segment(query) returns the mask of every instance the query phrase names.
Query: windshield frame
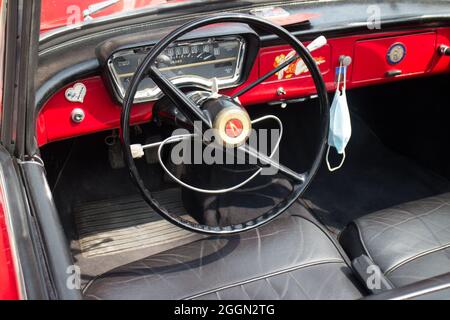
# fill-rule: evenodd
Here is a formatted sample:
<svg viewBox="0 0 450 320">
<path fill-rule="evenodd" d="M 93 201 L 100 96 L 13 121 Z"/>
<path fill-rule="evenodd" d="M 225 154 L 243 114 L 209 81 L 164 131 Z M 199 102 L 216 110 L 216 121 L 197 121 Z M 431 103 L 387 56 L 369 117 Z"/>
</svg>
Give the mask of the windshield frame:
<svg viewBox="0 0 450 320">
<path fill-rule="evenodd" d="M 105 16 L 85 20 L 78 23 L 70 24 L 47 31 L 41 33 L 39 41 L 44 42 L 54 38 L 60 35 L 69 33 L 72 31 L 77 31 L 113 22 L 118 22 L 122 20 L 134 19 L 152 15 L 174 13 L 178 11 L 183 15 L 183 9 L 197 9 L 204 10 L 205 4 L 212 5 L 224 5 L 224 10 L 229 9 L 243 9 L 248 7 L 252 7 L 256 5 L 261 6 L 281 4 L 285 5 L 291 3 L 319 2 L 324 0 L 289 0 L 285 1 L 263 0 L 249 0 L 245 1 L 239 0 L 191 0 L 184 2 L 168 3 L 150 7 L 120 12 Z M 338 0 L 330 0 L 333 1 L 340 1 Z"/>
</svg>

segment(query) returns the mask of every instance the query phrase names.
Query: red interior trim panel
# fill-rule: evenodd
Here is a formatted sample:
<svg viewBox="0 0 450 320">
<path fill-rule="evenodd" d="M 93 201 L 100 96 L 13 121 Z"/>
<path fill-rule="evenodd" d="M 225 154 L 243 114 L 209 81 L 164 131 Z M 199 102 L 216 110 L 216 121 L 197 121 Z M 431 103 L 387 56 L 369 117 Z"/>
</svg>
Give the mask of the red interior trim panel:
<svg viewBox="0 0 450 320">
<path fill-rule="evenodd" d="M 121 106 L 117 103 L 112 94 L 107 88 L 103 80 L 100 76 L 97 76 L 79 81 L 86 86 L 86 94 L 83 102 L 70 102 L 66 99 L 65 94 L 66 90 L 74 86 L 72 84 L 56 93 L 45 105 L 39 115 L 37 123 L 37 132 L 38 142 L 40 146 L 50 142 L 116 128 L 120 127 Z M 152 103 L 145 103 L 135 105 L 132 116 L 133 123 L 139 123 L 151 120 Z M 85 114 L 85 119 L 80 123 L 75 123 L 72 119 L 72 112 L 77 108 L 81 108 Z"/>
<path fill-rule="evenodd" d="M 13 255 L 11 248 L 7 223 L 6 218 L 7 220 L 5 209 L 6 209 L 3 194 L 3 189 L 4 188 L 0 187 L 0 300 L 17 300 L 20 298 L 17 281 L 15 268 L 14 264 Z"/>
<path fill-rule="evenodd" d="M 348 67 L 347 87 L 352 88 L 395 81 L 407 78 L 450 72 L 450 57 L 439 55 L 439 45 L 450 45 L 450 28 L 433 29 L 360 35 L 329 39 L 327 45 L 313 53 L 322 73 L 328 89 L 332 91 L 335 87 L 336 70 L 339 66 L 340 56 L 352 57 L 352 64 Z M 86 87 L 86 94 L 83 102 L 69 102 L 64 94 L 74 83 L 62 89 L 50 98 L 39 113 L 37 124 L 37 137 L 39 146 L 56 141 L 112 129 L 119 127 L 121 107 L 100 76 L 96 76 L 80 80 Z M 306 70 L 295 76 L 296 66 L 301 70 L 301 61 L 297 61 L 283 74 L 276 75 L 241 97 L 242 104 L 246 106 L 274 101 L 295 99 L 315 94 L 314 85 Z M 262 48 L 253 64 L 253 67 L 245 83 L 237 88 L 225 90 L 225 94 L 236 92 L 269 71 L 276 66 L 281 57 L 291 51 L 286 45 Z M 135 105 L 132 115 L 132 123 L 137 124 L 151 120 L 152 102 Z M 80 107 L 85 112 L 85 118 L 80 124 L 72 121 L 72 111 Z"/>
</svg>

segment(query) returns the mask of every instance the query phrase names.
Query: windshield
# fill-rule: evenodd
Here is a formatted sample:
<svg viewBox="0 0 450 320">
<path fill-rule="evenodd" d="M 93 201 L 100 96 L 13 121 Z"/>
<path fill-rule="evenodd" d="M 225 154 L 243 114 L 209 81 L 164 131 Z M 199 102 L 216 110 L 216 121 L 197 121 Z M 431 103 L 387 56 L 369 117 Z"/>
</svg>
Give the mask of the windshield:
<svg viewBox="0 0 450 320">
<path fill-rule="evenodd" d="M 370 18 L 370 14 L 378 14 L 380 19 L 384 19 L 441 13 L 446 12 L 442 10 L 442 4 L 448 4 L 449 0 L 314 0 L 290 1 L 256 0 L 42 0 L 41 27 L 41 34 L 58 28 L 71 26 L 76 28 L 80 25 L 103 18 L 107 18 L 114 15 L 121 15 L 142 10 L 146 13 L 154 9 L 154 15 L 164 11 L 176 11 L 182 14 L 195 7 L 197 11 L 203 11 L 206 5 L 217 9 L 218 5 L 225 7 L 239 7 L 254 4 L 261 5 L 274 2 L 272 6 L 265 7 L 257 14 L 267 18 L 281 19 L 281 22 L 289 22 L 286 16 L 304 13 L 300 20 L 315 17 L 314 23 L 339 25 L 339 23 L 349 23 L 353 19 L 359 19 L 363 22 Z M 287 8 L 288 4 L 296 3 L 303 8 L 297 10 L 291 5 Z M 316 4 L 323 1 L 324 7 L 319 8 Z M 290 17 L 297 22 L 297 17 Z"/>
<path fill-rule="evenodd" d="M 80 23 L 85 21 L 122 13 L 141 9 L 154 8 L 161 6 L 175 5 L 184 2 L 199 2 L 199 0 L 42 0 L 41 23 L 41 32 L 48 31 L 57 28 Z M 202 0 L 206 2 L 209 0 Z"/>
</svg>

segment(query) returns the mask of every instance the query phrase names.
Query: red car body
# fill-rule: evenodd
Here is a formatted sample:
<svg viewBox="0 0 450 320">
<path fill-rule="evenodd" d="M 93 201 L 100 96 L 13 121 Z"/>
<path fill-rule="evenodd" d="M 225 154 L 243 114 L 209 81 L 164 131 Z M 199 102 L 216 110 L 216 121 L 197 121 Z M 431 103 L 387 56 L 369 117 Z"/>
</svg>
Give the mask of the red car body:
<svg viewBox="0 0 450 320">
<path fill-rule="evenodd" d="M 80 15 L 81 18 L 83 11 L 87 9 L 91 5 L 99 3 L 104 1 L 98 0 L 43 0 L 42 3 L 41 26 L 41 31 L 44 32 L 67 25 L 70 19 L 74 19 L 74 15 Z M 171 3 L 187 1 L 185 0 L 121 0 L 120 1 L 101 11 L 92 15 L 93 18 L 101 17 L 119 13 L 152 6 Z"/>
</svg>

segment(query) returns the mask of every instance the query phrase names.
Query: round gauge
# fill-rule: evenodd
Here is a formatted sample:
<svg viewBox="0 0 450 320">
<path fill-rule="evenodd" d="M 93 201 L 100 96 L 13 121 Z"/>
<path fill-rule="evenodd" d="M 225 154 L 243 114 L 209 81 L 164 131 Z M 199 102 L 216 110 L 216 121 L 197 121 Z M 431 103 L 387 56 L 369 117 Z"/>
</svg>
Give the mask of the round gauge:
<svg viewBox="0 0 450 320">
<path fill-rule="evenodd" d="M 389 49 L 387 55 L 387 59 L 390 65 L 391 64 L 397 64 L 403 60 L 406 55 L 406 50 L 405 46 L 401 43 L 394 43 Z"/>
</svg>

